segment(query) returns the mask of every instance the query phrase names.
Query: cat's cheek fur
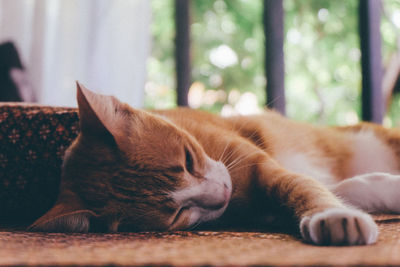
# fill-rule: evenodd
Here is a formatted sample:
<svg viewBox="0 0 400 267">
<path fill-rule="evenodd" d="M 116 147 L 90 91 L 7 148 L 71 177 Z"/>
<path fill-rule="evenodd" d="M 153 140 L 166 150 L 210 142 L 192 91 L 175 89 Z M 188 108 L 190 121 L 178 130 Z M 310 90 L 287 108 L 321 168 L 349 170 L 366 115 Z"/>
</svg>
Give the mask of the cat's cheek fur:
<svg viewBox="0 0 400 267">
<path fill-rule="evenodd" d="M 346 208 L 332 208 L 321 212 L 316 213 L 311 216 L 303 217 L 300 223 L 300 229 L 303 239 L 307 242 L 319 245 L 361 245 L 372 244 L 377 241 L 378 234 L 378 230 L 377 226 L 371 217 L 365 213 L 354 209 Z"/>
<path fill-rule="evenodd" d="M 218 210 L 210 212 L 211 211 L 206 211 L 202 212 L 200 218 L 201 218 L 201 222 L 206 222 L 215 220 L 219 218 L 225 212 L 227 205 L 228 207 L 228 201 L 225 206 Z"/>
</svg>

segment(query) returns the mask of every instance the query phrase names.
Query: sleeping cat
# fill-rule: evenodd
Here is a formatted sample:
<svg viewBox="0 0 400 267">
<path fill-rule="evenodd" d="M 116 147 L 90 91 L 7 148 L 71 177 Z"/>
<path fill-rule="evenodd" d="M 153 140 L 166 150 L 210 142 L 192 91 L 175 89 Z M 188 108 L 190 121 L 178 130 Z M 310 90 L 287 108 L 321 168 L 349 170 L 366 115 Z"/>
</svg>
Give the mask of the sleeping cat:
<svg viewBox="0 0 400 267">
<path fill-rule="evenodd" d="M 59 197 L 53 208 L 35 222 L 30 229 L 40 231 L 86 232 L 92 229 L 95 223 L 105 225 L 107 230 L 113 232 L 123 229 L 134 231 L 191 229 L 202 223 L 215 222 L 222 226 L 249 222 L 253 219 L 267 224 L 272 215 L 287 213 L 298 226 L 303 239 L 307 242 L 322 245 L 354 245 L 371 244 L 377 241 L 378 231 L 375 221 L 365 212 L 389 212 L 400 213 L 400 131 L 366 123 L 354 126 L 331 128 L 313 126 L 289 120 L 272 111 L 259 115 L 224 118 L 201 111 L 183 108 L 161 111 L 146 111 L 134 109 L 113 97 L 96 94 L 78 84 L 77 91 L 81 132 L 65 154 L 63 166 Z"/>
</svg>

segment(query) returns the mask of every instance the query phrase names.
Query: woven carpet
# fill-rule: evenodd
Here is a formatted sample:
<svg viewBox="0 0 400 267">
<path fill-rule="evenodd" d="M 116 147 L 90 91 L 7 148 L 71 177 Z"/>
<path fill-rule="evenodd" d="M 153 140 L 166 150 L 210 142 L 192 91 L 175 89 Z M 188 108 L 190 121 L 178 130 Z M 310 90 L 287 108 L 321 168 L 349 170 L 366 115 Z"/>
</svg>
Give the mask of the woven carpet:
<svg viewBox="0 0 400 267">
<path fill-rule="evenodd" d="M 302 266 L 400 266 L 400 216 L 375 216 L 380 229 L 380 238 L 377 244 L 369 246 L 347 247 L 319 247 L 305 244 L 295 237 L 285 234 L 257 232 L 217 232 L 205 231 L 183 232 L 155 233 L 81 234 L 31 233 L 20 231 L 8 231 L 4 230 L 0 232 L 0 264 L 5 266 L 38 265 L 113 266 L 146 266 L 150 265 L 165 266 L 246 266 L 250 265 L 265 266 L 287 266 L 291 265 Z"/>
</svg>

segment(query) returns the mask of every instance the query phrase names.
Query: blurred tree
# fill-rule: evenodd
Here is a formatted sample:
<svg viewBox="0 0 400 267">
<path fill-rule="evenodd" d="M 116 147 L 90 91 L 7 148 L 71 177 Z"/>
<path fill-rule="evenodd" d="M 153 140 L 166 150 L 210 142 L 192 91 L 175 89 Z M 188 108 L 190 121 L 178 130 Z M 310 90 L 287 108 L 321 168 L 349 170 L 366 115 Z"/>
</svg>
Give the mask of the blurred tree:
<svg viewBox="0 0 400 267">
<path fill-rule="evenodd" d="M 324 124 L 351 124 L 359 121 L 361 80 L 360 73 L 360 56 L 357 19 L 357 10 L 358 0 L 308 0 L 304 1 L 284 0 L 285 18 L 285 50 L 287 115 L 292 118 Z M 262 109 L 265 97 L 265 85 L 263 55 L 264 38 L 262 28 L 262 0 L 192 0 L 192 67 L 193 82 L 189 95 L 189 102 L 192 107 L 204 109 L 225 114 L 258 112 Z M 153 12 L 153 53 L 148 63 L 149 81 L 146 86 L 146 106 L 150 108 L 167 108 L 175 106 L 174 83 L 173 40 L 174 36 L 173 17 L 173 2 L 169 0 L 152 0 Z M 400 2 L 396 0 L 384 0 L 383 6 L 382 27 L 383 53 L 385 65 L 399 49 L 398 41 L 400 28 Z M 387 125 L 397 124 L 400 119 L 400 103 L 398 98 L 394 98 L 385 121 Z"/>
<path fill-rule="evenodd" d="M 286 21 L 285 28 L 287 32 L 285 49 L 288 115 L 297 119 L 317 122 L 327 124 L 345 124 L 357 122 L 360 107 L 358 98 L 360 85 L 360 53 L 358 40 L 357 9 L 357 1 L 343 1 L 315 0 L 307 1 L 306 5 L 302 2 L 291 0 L 285 0 Z"/>
</svg>

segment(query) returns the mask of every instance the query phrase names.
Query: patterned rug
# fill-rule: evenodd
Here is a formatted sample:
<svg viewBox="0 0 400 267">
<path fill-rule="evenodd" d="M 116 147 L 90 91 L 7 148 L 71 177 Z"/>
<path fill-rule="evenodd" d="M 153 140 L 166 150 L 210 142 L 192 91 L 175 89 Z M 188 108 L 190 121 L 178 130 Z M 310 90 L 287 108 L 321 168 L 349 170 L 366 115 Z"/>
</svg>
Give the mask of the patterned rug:
<svg viewBox="0 0 400 267">
<path fill-rule="evenodd" d="M 19 266 L 23 265 L 40 266 L 54 265 L 59 266 L 195 266 L 293 266 L 400 266 L 400 216 L 381 216 L 376 218 L 380 229 L 380 237 L 378 243 L 370 246 L 344 247 L 319 247 L 305 244 L 290 235 L 258 232 L 208 232 L 204 231 L 186 232 L 153 233 L 88 234 L 29 233 L 21 231 L 0 231 L 0 266 Z"/>
</svg>

